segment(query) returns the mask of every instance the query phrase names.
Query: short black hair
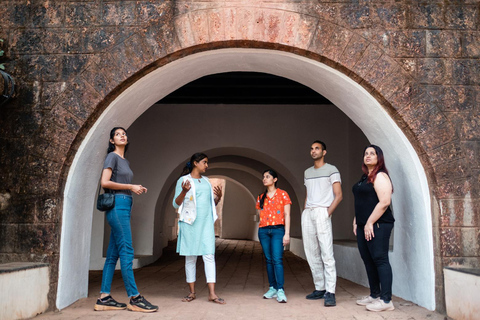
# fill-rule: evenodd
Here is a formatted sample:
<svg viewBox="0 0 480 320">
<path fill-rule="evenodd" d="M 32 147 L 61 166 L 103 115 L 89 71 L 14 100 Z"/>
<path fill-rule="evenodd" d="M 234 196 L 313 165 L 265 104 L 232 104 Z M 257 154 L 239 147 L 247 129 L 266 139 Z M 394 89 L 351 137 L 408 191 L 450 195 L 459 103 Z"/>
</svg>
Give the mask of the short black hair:
<svg viewBox="0 0 480 320">
<path fill-rule="evenodd" d="M 323 150 L 324 150 L 328 149 L 326 148 L 326 144 L 322 141 L 318 140 L 316 140 L 311 144 L 313 144 L 317 143 L 322 145 Z"/>
</svg>

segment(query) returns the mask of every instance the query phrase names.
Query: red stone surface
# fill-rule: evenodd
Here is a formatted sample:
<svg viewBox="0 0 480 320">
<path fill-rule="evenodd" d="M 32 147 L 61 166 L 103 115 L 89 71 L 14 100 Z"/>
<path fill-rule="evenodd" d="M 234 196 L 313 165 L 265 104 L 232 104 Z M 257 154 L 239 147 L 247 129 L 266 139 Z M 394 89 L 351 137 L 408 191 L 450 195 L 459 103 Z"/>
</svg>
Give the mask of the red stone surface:
<svg viewBox="0 0 480 320">
<path fill-rule="evenodd" d="M 72 158 L 88 130 L 113 98 L 127 88 L 131 80 L 144 75 L 151 66 L 160 66 L 192 52 L 222 47 L 249 47 L 285 50 L 327 63 L 361 84 L 382 104 L 406 135 L 421 158 L 432 188 L 435 262 L 438 309 L 443 309 L 441 271 L 444 266 L 456 265 L 480 268 L 478 243 L 480 184 L 480 45 L 480 4 L 476 1 L 434 1 L 415 3 L 406 0 L 378 2 L 272 0 L 259 2 L 243 0 L 227 2 L 218 0 L 202 1 L 91 1 L 3 0 L 0 6 L 0 38 L 5 39 L 6 69 L 15 77 L 17 90 L 15 99 L 0 109 L 0 193 L 8 192 L 11 196 L 8 207 L 0 212 L 0 235 L 7 235 L 11 241 L 0 240 L 0 262 L 16 260 L 35 261 L 44 259 L 51 262 L 52 281 L 50 303 L 53 309 L 56 292 L 56 270 L 58 262 L 62 190 Z"/>
</svg>

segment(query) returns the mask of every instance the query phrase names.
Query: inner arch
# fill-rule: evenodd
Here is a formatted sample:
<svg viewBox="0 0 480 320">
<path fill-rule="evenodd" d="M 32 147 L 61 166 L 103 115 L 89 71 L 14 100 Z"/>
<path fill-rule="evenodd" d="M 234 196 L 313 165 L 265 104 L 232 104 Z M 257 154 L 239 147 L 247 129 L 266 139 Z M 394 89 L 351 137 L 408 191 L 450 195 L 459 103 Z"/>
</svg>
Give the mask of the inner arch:
<svg viewBox="0 0 480 320">
<path fill-rule="evenodd" d="M 92 210 L 98 178 L 104 155 L 105 139 L 113 123 L 128 127 L 146 110 L 169 93 L 198 78 L 210 74 L 235 71 L 264 72 L 291 79 L 311 88 L 328 99 L 348 116 L 364 133 L 371 143 L 382 145 L 395 187 L 393 204 L 396 215 L 395 238 L 395 249 L 391 254 L 391 260 L 394 271 L 394 293 L 429 309 L 435 308 L 432 226 L 430 208 L 430 196 L 426 176 L 418 156 L 407 138 L 378 102 L 362 87 L 344 74 L 319 62 L 290 53 L 271 50 L 235 48 L 215 50 L 198 53 L 176 60 L 152 72 L 138 80 L 118 96 L 107 108 L 92 127 L 78 149 L 68 175 L 64 195 L 57 301 L 59 310 L 87 295 L 89 250 L 91 238 Z M 165 158 L 165 162 L 177 160 Z"/>
</svg>

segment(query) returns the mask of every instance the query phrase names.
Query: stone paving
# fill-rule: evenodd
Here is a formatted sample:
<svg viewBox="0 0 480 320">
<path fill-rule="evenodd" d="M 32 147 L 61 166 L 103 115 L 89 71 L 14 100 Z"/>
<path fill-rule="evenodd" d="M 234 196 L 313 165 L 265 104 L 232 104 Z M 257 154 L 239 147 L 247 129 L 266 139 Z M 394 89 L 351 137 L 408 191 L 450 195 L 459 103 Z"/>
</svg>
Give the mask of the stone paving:
<svg viewBox="0 0 480 320">
<path fill-rule="evenodd" d="M 355 305 L 355 300 L 359 297 L 368 294 L 368 289 L 344 279 L 338 278 L 336 292 L 337 306 L 328 308 L 323 306 L 323 300 L 311 301 L 305 299 L 305 295 L 314 290 L 310 270 L 306 261 L 287 251 L 285 255 L 285 288 L 288 300 L 286 304 L 277 303 L 275 299 L 269 300 L 262 299 L 262 295 L 268 288 L 266 271 L 259 242 L 239 240 L 227 240 L 217 239 L 216 259 L 217 263 L 217 294 L 226 300 L 227 305 L 218 305 L 207 301 L 208 294 L 203 269 L 203 262 L 200 257 L 197 262 L 197 299 L 189 303 L 181 302 L 181 298 L 189 293 L 184 274 L 184 259 L 176 254 L 173 244 L 166 248 L 162 257 L 155 263 L 135 271 L 135 276 L 140 293 L 153 303 L 159 306 L 159 311 L 151 314 L 131 312 L 125 310 L 96 312 L 93 307 L 100 290 L 101 271 L 90 272 L 89 296 L 58 312 L 51 312 L 35 317 L 34 320 L 53 319 L 73 320 L 78 319 L 190 319 L 325 319 L 400 319 L 411 320 L 420 319 L 445 320 L 445 316 L 425 309 L 402 299 L 394 297 L 395 311 L 378 313 L 366 311 L 365 307 Z M 112 286 L 112 294 L 118 301 L 128 302 L 120 272 L 115 274 Z"/>
</svg>

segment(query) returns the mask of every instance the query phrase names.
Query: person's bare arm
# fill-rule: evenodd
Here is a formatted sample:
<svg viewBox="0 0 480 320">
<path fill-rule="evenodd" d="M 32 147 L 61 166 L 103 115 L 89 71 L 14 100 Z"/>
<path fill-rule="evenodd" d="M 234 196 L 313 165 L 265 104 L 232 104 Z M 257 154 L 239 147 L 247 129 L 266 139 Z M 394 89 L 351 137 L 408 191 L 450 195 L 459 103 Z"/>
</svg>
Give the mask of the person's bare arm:
<svg viewBox="0 0 480 320">
<path fill-rule="evenodd" d="M 332 203 L 328 208 L 327 211 L 329 215 L 330 216 L 331 216 L 336 208 L 342 200 L 343 199 L 343 195 L 340 182 L 334 182 L 332 188 L 333 188 L 334 198 L 333 202 Z"/>
</svg>

